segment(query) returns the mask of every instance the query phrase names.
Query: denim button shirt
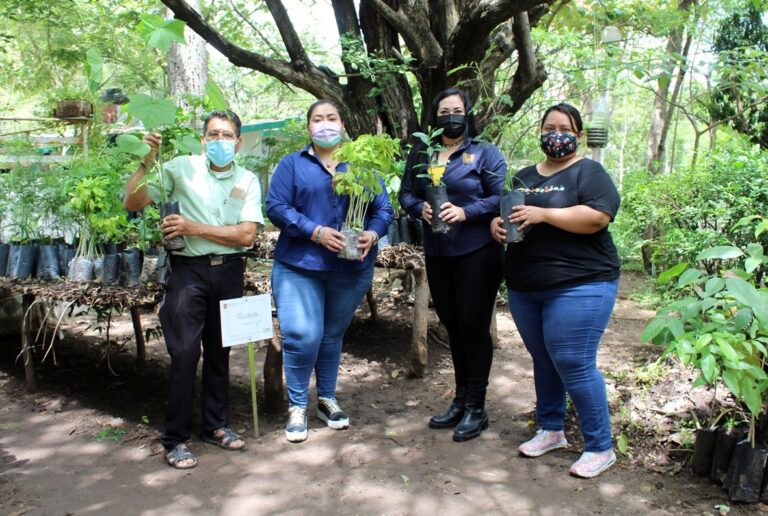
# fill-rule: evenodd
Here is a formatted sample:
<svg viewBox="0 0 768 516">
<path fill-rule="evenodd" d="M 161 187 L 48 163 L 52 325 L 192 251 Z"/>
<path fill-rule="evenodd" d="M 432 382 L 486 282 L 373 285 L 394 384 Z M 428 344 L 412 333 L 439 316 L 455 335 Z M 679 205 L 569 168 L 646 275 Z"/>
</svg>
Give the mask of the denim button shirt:
<svg viewBox="0 0 768 516">
<path fill-rule="evenodd" d="M 363 262 L 337 258 L 336 254 L 310 239 L 318 225 L 341 230 L 349 205 L 349 197 L 337 195 L 332 188 L 332 175 L 325 170 L 321 162 L 311 151 L 311 144 L 302 150 L 285 156 L 278 164 L 272 177 L 266 201 L 267 217 L 281 230 L 275 250 L 275 258 L 289 265 L 308 270 L 323 271 L 356 271 L 365 269 L 375 261 L 377 250 L 375 245 Z M 374 231 L 380 236 L 384 236 L 393 217 L 393 212 L 382 180 L 382 190 L 369 205 L 364 225 L 365 229 Z M 339 163 L 335 173 L 345 173 L 347 169 L 346 163 Z"/>
<path fill-rule="evenodd" d="M 415 145 L 408 157 L 399 197 L 400 204 L 409 216 L 424 223 L 424 250 L 427 255 L 444 256 L 460 256 L 480 248 L 492 240 L 490 232 L 490 221 L 499 214 L 499 195 L 503 185 L 507 167 L 504 157 L 494 145 L 470 139 L 461 144 L 457 150 L 450 156 L 442 180 L 446 184 L 449 201 L 453 204 L 463 208 L 466 216 L 466 221 L 454 223 L 451 230 L 445 234 L 433 234 L 428 224 L 422 218 L 422 210 L 426 197 L 426 186 L 430 183 L 430 179 L 416 176 L 426 173 L 426 167 L 417 165 L 426 162 L 426 157 L 423 153 L 423 145 Z"/>
</svg>

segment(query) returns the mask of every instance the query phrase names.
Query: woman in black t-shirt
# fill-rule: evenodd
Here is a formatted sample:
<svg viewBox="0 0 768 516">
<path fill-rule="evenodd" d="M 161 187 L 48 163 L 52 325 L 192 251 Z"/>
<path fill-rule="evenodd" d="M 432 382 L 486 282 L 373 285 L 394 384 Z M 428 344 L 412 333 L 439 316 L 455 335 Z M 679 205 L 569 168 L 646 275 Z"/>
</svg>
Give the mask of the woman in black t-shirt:
<svg viewBox="0 0 768 516">
<path fill-rule="evenodd" d="M 524 342 L 533 359 L 537 418 L 540 428 L 535 436 L 517 448 L 524 456 L 537 457 L 567 444 L 563 430 L 567 391 L 578 413 L 585 444 L 584 453 L 569 471 L 572 475 L 589 478 L 599 475 L 615 462 L 604 379 L 596 366 L 597 350 L 614 305 L 620 272 L 618 255 L 607 227 L 616 215 L 620 202 L 618 193 L 611 179 L 599 163 L 579 156 L 576 151 L 583 132 L 583 122 L 577 109 L 567 104 L 558 104 L 545 111 L 541 125 L 541 147 L 547 158 L 540 163 L 523 169 L 517 173 L 525 187 L 525 205 L 517 206 L 508 220 L 519 224 L 525 236 L 521 242 L 509 244 L 506 252 L 505 273 L 511 313 Z M 491 234 L 497 240 L 503 243 L 506 233 L 498 216 L 491 224 Z"/>
</svg>

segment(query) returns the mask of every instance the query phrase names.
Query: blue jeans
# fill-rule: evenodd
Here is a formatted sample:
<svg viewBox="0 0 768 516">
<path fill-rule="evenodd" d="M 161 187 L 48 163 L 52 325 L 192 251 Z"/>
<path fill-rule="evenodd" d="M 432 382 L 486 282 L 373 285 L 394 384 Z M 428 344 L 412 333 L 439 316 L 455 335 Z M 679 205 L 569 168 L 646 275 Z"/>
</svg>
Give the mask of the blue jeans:
<svg viewBox="0 0 768 516">
<path fill-rule="evenodd" d="M 315 372 L 318 396 L 334 398 L 343 337 L 361 300 L 371 285 L 373 274 L 373 261 L 367 269 L 353 272 L 315 271 L 297 268 L 275 260 L 272 269 L 272 287 L 282 338 L 282 350 L 289 402 L 291 406 L 307 407 L 309 383 L 313 368 Z"/>
<path fill-rule="evenodd" d="M 517 328 L 533 360 L 537 418 L 542 430 L 558 431 L 563 429 L 566 406 L 566 391 L 570 396 L 578 414 L 586 451 L 599 452 L 613 448 L 605 382 L 596 364 L 598 346 L 612 312 L 617 292 L 618 280 L 588 283 L 535 292 L 522 292 L 509 290 L 509 306 Z"/>
</svg>

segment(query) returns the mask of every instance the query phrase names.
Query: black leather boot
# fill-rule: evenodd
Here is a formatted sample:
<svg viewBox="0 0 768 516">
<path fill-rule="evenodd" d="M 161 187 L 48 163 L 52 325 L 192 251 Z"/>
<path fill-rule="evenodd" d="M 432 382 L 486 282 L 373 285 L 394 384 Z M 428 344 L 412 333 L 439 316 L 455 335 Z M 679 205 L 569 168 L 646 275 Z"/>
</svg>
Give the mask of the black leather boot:
<svg viewBox="0 0 768 516">
<path fill-rule="evenodd" d="M 489 427 L 489 422 L 487 414 L 483 406 L 468 406 L 465 409 L 462 419 L 454 428 L 453 440 L 456 442 L 463 442 L 478 437 L 483 431 Z"/>
<path fill-rule="evenodd" d="M 447 411 L 441 414 L 433 416 L 429 422 L 429 427 L 433 429 L 445 429 L 455 427 L 461 420 L 464 415 L 464 409 L 466 394 L 466 388 L 462 387 L 457 388 L 456 396 Z"/>
</svg>

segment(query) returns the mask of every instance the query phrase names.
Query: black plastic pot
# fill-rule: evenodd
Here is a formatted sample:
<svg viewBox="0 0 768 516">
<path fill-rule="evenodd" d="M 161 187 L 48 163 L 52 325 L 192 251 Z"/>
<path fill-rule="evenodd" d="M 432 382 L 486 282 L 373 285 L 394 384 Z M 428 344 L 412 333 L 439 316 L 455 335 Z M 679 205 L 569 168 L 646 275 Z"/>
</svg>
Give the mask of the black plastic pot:
<svg viewBox="0 0 768 516">
<path fill-rule="evenodd" d="M 727 476 L 729 480 L 729 500 L 736 502 L 755 503 L 759 501 L 762 487 L 765 468 L 768 461 L 768 448 L 753 448 L 748 440 L 743 440 L 736 446 Z"/>
<path fill-rule="evenodd" d="M 7 274 L 9 254 L 10 254 L 10 245 L 3 242 L 0 246 L 0 276 L 6 276 Z"/>
<path fill-rule="evenodd" d="M 393 220 L 390 224 L 387 231 L 387 238 L 391 245 L 396 245 L 401 242 L 399 228 L 397 220 Z"/>
<path fill-rule="evenodd" d="M 111 241 L 107 241 L 102 244 L 102 248 L 105 255 L 116 254 L 119 252 L 117 243 Z"/>
<path fill-rule="evenodd" d="M 39 252 L 36 270 L 36 277 L 49 281 L 60 278 L 60 270 L 58 256 L 58 246 L 54 244 L 50 245 L 43 245 L 39 246 Z"/>
<path fill-rule="evenodd" d="M 183 237 L 176 237 L 170 240 L 163 236 L 163 246 L 166 251 L 181 251 L 185 249 L 185 243 Z M 179 214 L 179 205 L 176 201 L 172 202 L 160 203 L 159 208 L 161 217 L 161 221 L 169 215 L 175 214 Z"/>
<path fill-rule="evenodd" d="M 741 433 L 720 428 L 717 434 L 710 473 L 710 480 L 717 484 L 723 484 L 726 489 L 729 488 L 725 483 L 728 470 L 735 447 L 742 437 Z"/>
<path fill-rule="evenodd" d="M 342 227 L 341 232 L 345 237 L 345 247 L 337 253 L 337 257 L 349 260 L 360 260 L 362 256 L 362 250 L 357 248 L 358 242 L 358 238 L 363 232 L 346 227 Z"/>
<path fill-rule="evenodd" d="M 701 428 L 696 431 L 696 437 L 694 446 L 693 465 L 692 463 L 694 473 L 699 476 L 708 476 L 711 470 L 714 451 L 718 428 Z"/>
<path fill-rule="evenodd" d="M 94 261 L 83 257 L 79 257 L 72 260 L 69 266 L 67 278 L 71 281 L 78 282 L 84 282 L 91 281 L 94 276 Z"/>
<path fill-rule="evenodd" d="M 500 197 L 500 213 L 502 220 L 503 226 L 507 233 L 505 241 L 508 243 L 515 243 L 523 240 L 524 235 L 519 229 L 520 223 L 511 223 L 508 218 L 514 211 L 513 207 L 525 204 L 525 192 L 518 190 L 502 190 Z"/>
<path fill-rule="evenodd" d="M 448 233 L 451 229 L 451 225 L 438 218 L 441 211 L 440 206 L 449 201 L 446 186 L 442 184 L 439 185 L 428 185 L 426 188 L 426 200 L 432 209 L 431 227 L 432 233 L 436 233 L 443 234 Z"/>
<path fill-rule="evenodd" d="M 116 254 L 107 254 L 103 256 L 101 279 L 102 284 L 110 286 L 119 285 L 120 281 L 120 261 L 121 263 L 120 255 Z"/>
<path fill-rule="evenodd" d="M 399 234 L 400 238 L 400 242 L 410 244 L 412 243 L 412 237 L 410 229 L 410 219 L 406 216 L 400 216 L 397 220 Z"/>
<path fill-rule="evenodd" d="M 411 233 L 411 240 L 414 245 L 423 245 L 424 237 L 424 223 L 423 219 L 413 220 L 408 220 Z"/>
<path fill-rule="evenodd" d="M 32 276 L 35 270 L 38 251 L 38 246 L 29 244 L 11 245 L 8 261 L 8 276 L 15 278 L 19 278 L 23 279 Z"/>
<path fill-rule="evenodd" d="M 142 252 L 138 249 L 127 249 L 119 255 L 121 258 L 121 268 L 122 272 L 121 277 L 121 285 L 128 287 L 137 287 L 140 283 L 142 268 Z"/>
<path fill-rule="evenodd" d="M 57 252 L 59 267 L 60 276 L 64 277 L 68 277 L 69 265 L 75 255 L 75 249 L 65 244 L 57 244 Z"/>
</svg>

